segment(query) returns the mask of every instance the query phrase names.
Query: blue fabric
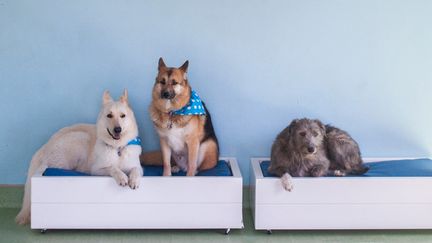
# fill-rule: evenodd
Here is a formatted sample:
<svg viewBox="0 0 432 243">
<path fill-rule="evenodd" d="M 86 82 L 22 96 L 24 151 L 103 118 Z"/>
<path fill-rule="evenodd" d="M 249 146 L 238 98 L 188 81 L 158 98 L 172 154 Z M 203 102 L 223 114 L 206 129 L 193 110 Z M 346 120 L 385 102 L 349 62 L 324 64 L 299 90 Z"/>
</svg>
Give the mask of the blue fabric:
<svg viewBox="0 0 432 243">
<path fill-rule="evenodd" d="M 89 174 L 77 171 L 64 169 L 56 168 L 48 168 L 44 171 L 43 176 L 90 176 Z"/>
<path fill-rule="evenodd" d="M 196 92 L 192 90 L 191 93 L 190 100 L 188 104 L 182 108 L 178 110 L 171 112 L 175 115 L 206 115 L 206 114 L 202 101 Z"/>
<path fill-rule="evenodd" d="M 127 146 L 130 145 L 141 145 L 141 141 L 140 137 L 136 137 L 136 138 L 128 142 Z"/>
<path fill-rule="evenodd" d="M 387 161 L 369 163 L 365 163 L 369 168 L 368 172 L 362 175 L 349 175 L 349 177 L 427 177 L 432 176 L 432 160 L 424 158 L 426 159 L 401 160 Z M 276 177 L 268 172 L 268 168 L 270 164 L 270 161 L 263 161 L 260 165 L 264 177 Z"/>
<path fill-rule="evenodd" d="M 220 160 L 214 168 L 207 170 L 200 171 L 196 176 L 232 176 L 231 170 L 227 161 Z M 76 171 L 56 168 L 47 168 L 43 174 L 45 176 L 91 176 L 88 174 Z M 144 176 L 162 176 L 163 172 L 163 167 L 159 166 L 144 166 Z M 186 176 L 186 172 L 181 171 L 177 173 L 173 173 L 173 176 Z"/>
</svg>

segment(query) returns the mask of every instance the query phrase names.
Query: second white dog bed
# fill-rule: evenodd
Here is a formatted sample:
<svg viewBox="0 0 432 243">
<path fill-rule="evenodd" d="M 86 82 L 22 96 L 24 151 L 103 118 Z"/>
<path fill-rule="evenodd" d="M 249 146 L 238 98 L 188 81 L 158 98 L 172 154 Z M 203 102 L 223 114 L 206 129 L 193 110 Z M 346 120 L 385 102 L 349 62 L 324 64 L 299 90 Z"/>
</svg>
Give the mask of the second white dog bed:
<svg viewBox="0 0 432 243">
<path fill-rule="evenodd" d="M 392 176 L 385 171 L 379 175 L 372 167 L 367 176 L 347 177 L 293 178 L 294 187 L 293 191 L 289 192 L 283 189 L 279 178 L 265 176 L 260 165 L 263 161 L 268 161 L 268 158 L 257 158 L 251 160 L 251 201 L 254 219 L 255 229 L 260 230 L 271 230 L 275 229 L 288 230 L 337 229 L 432 229 L 432 161 L 426 158 L 414 174 L 410 174 L 400 168 L 401 163 L 408 163 L 412 160 L 402 158 L 380 159 L 364 159 L 368 162 L 386 161 L 395 164 L 401 176 Z M 375 164 L 375 168 L 380 168 L 380 164 Z"/>
<path fill-rule="evenodd" d="M 133 190 L 128 187 L 119 187 L 113 178 L 100 176 L 51 176 L 33 175 L 32 180 L 31 205 L 31 229 L 161 229 L 224 229 L 243 228 L 242 213 L 242 178 L 237 162 L 235 158 L 225 158 L 232 172 L 232 176 L 200 176 L 190 177 L 180 176 L 176 177 L 148 176 L 142 177 L 140 186 L 137 190 Z"/>
</svg>

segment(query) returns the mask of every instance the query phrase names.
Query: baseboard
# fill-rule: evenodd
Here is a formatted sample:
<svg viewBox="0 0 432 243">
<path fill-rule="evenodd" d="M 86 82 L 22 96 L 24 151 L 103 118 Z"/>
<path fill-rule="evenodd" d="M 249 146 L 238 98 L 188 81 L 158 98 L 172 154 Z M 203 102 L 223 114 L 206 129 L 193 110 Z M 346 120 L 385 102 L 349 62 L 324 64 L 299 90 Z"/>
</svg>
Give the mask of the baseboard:
<svg viewBox="0 0 432 243">
<path fill-rule="evenodd" d="M 24 184 L 0 184 L 0 188 L 5 188 L 3 187 L 12 188 L 10 187 L 14 188 L 17 188 L 24 187 Z"/>
</svg>

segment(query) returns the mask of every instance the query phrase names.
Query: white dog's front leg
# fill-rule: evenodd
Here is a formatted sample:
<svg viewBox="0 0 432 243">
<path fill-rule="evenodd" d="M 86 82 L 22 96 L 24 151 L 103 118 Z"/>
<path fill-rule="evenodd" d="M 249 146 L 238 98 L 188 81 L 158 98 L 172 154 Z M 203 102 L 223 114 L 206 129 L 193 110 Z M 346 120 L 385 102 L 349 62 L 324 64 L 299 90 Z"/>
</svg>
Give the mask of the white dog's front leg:
<svg viewBox="0 0 432 243">
<path fill-rule="evenodd" d="M 137 189 L 139 186 L 141 177 L 143 173 L 142 169 L 138 167 L 132 168 L 129 174 L 129 187 L 132 189 Z"/>
<path fill-rule="evenodd" d="M 281 178 L 281 182 L 283 187 L 286 191 L 292 191 L 293 189 L 293 183 L 291 175 L 289 173 L 285 173 Z"/>
<path fill-rule="evenodd" d="M 110 171 L 110 174 L 116 181 L 120 186 L 127 186 L 128 184 L 128 179 L 127 175 L 118 168 L 116 167 L 112 167 Z"/>
</svg>

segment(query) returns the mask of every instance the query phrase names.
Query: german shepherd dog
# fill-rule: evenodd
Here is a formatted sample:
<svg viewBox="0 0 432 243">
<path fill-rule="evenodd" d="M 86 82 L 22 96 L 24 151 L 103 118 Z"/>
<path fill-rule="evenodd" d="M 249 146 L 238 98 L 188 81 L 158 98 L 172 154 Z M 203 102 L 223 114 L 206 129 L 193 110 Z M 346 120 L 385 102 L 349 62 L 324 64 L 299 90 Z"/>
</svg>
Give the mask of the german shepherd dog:
<svg viewBox="0 0 432 243">
<path fill-rule="evenodd" d="M 28 175 L 25 187 L 22 208 L 16 218 L 17 224 L 26 224 L 30 222 L 30 211 L 31 203 L 30 199 L 31 187 L 31 177 L 36 173 L 42 173 L 49 167 L 74 170 L 95 175 L 107 175 L 112 176 L 119 185 L 124 186 L 129 185 L 130 188 L 134 189 L 138 187 L 144 171 L 140 165 L 139 158 L 141 151 L 141 146 L 139 146 L 138 129 L 133 112 L 128 103 L 128 95 L 126 89 L 118 102 L 114 101 L 107 90 L 103 96 L 102 108 L 99 114 L 96 124 L 78 124 L 64 128 L 56 132 L 33 156 L 28 171 Z"/>
<path fill-rule="evenodd" d="M 212 168 L 216 165 L 219 157 L 219 147 L 217 138 L 214 131 L 210 115 L 203 101 L 202 104 L 204 112 L 200 115 L 190 114 L 176 114 L 180 110 L 189 109 L 190 104 L 196 99 L 201 99 L 192 95 L 194 94 L 187 78 L 188 60 L 180 68 L 167 67 L 161 57 L 158 64 L 158 74 L 155 81 L 152 93 L 152 100 L 149 110 L 152 121 L 160 139 L 161 152 L 156 152 L 144 153 L 141 157 L 142 164 L 159 164 L 162 160 L 163 168 L 163 176 L 170 176 L 172 172 L 185 171 L 187 176 L 194 176 L 200 170 L 204 170 Z"/>
<path fill-rule="evenodd" d="M 367 172 L 368 168 L 364 166 L 358 145 L 347 132 L 329 125 L 324 125 L 320 120 L 302 119 L 296 119 L 291 122 L 289 126 L 280 133 L 273 144 L 271 154 L 271 164 L 269 167 L 269 172 L 280 177 L 284 188 L 290 192 L 293 188 L 292 180 L 291 176 L 298 177 L 310 176 L 317 177 L 327 175 L 345 176 L 347 174 L 362 174 Z"/>
</svg>

